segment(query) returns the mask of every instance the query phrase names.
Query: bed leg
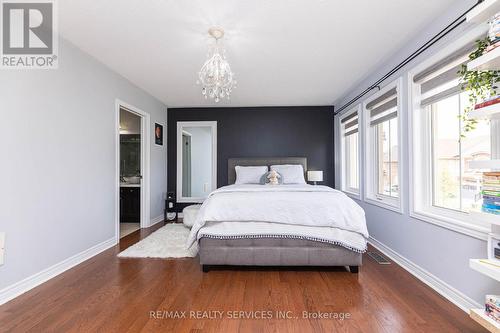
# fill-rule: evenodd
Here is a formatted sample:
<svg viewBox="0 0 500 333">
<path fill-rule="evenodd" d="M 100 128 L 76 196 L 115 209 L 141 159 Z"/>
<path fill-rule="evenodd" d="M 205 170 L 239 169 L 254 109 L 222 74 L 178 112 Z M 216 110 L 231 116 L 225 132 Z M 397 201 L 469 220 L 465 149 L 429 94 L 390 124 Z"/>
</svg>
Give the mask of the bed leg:
<svg viewBox="0 0 500 333">
<path fill-rule="evenodd" d="M 209 266 L 207 265 L 202 265 L 202 271 L 205 273 L 209 272 Z"/>
<path fill-rule="evenodd" d="M 349 266 L 349 269 L 351 273 L 358 273 L 359 271 L 359 266 Z"/>
</svg>

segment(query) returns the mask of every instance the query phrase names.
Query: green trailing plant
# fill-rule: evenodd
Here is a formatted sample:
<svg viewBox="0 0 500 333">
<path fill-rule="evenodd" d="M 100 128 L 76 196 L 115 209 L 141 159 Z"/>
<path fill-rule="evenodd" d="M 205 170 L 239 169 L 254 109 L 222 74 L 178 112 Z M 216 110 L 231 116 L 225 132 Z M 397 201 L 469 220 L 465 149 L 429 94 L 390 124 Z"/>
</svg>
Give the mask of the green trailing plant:
<svg viewBox="0 0 500 333">
<path fill-rule="evenodd" d="M 475 105 L 483 101 L 488 97 L 497 95 L 497 84 L 500 80 L 500 72 L 496 70 L 468 70 L 467 65 L 463 64 L 458 72 L 460 76 L 461 89 L 465 91 L 469 92 L 469 105 L 464 108 L 464 112 L 460 116 L 462 123 L 462 131 L 461 136 L 464 137 L 466 133 L 476 128 L 477 121 L 468 117 L 469 112 L 473 110 Z M 476 42 L 477 49 L 469 54 L 469 59 L 473 60 L 481 56 L 490 44 L 489 38 L 478 40 Z"/>
</svg>

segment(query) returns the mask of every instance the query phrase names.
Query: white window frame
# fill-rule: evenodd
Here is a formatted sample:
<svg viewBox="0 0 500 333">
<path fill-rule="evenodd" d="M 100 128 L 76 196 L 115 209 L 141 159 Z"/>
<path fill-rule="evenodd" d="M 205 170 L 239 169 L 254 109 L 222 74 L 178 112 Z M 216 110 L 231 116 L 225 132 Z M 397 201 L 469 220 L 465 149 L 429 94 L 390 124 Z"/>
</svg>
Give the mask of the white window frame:
<svg viewBox="0 0 500 333">
<path fill-rule="evenodd" d="M 403 144 L 402 136 L 403 120 L 402 114 L 403 98 L 402 90 L 403 84 L 403 78 L 401 77 L 388 84 L 377 92 L 364 101 L 363 106 L 364 152 L 364 168 L 365 172 L 364 201 L 371 204 L 394 211 L 401 214 L 403 213 L 403 199 L 405 193 L 402 175 L 404 171 Z M 378 171 L 375 165 L 376 159 L 376 142 L 373 138 L 376 130 L 370 124 L 369 110 L 367 108 L 367 104 L 395 87 L 397 90 L 397 101 L 398 147 L 398 197 L 396 198 L 379 194 L 377 189 Z"/>
<path fill-rule="evenodd" d="M 432 135 L 430 125 L 431 112 L 422 111 L 420 104 L 420 97 L 419 84 L 414 83 L 413 79 L 416 74 L 440 60 L 445 58 L 468 43 L 480 37 L 485 31 L 484 27 L 477 27 L 447 46 L 433 56 L 427 59 L 408 72 L 408 109 L 410 110 L 408 120 L 409 135 L 408 139 L 410 182 L 410 206 L 409 213 L 411 217 L 480 239 L 486 240 L 490 225 L 483 218 L 476 217 L 472 214 L 434 206 L 432 202 L 433 195 L 432 190 Z M 424 183 L 424 179 L 430 180 Z"/>
<path fill-rule="evenodd" d="M 362 182 L 361 178 L 362 172 L 362 153 L 361 151 L 362 133 L 363 128 L 362 123 L 362 107 L 361 103 L 355 107 L 343 114 L 339 117 L 340 131 L 340 140 L 341 166 L 340 164 L 341 172 L 341 190 L 348 195 L 357 199 L 361 199 L 361 192 Z M 347 160 L 346 143 L 344 132 L 345 132 L 342 125 L 342 120 L 347 117 L 353 114 L 353 113 L 357 113 L 358 117 L 358 157 L 357 155 L 358 163 L 358 189 L 352 188 L 347 186 L 347 181 L 348 179 L 346 165 L 345 161 Z"/>
</svg>

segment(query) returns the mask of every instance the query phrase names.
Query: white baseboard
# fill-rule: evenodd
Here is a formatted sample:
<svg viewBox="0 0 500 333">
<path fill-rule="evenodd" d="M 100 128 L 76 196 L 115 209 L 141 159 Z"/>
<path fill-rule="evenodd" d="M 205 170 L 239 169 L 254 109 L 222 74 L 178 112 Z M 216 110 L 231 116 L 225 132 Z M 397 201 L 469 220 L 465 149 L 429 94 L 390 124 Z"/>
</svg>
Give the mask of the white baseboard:
<svg viewBox="0 0 500 333">
<path fill-rule="evenodd" d="M 164 215 L 162 215 L 164 214 L 160 215 L 152 219 L 151 219 L 150 223 L 150 227 L 155 225 L 156 224 L 164 221 Z"/>
<path fill-rule="evenodd" d="M 77 265 L 112 247 L 116 244 L 116 240 L 114 237 L 81 252 L 58 263 L 33 275 L 18 282 L 1 290 L 0 291 L 0 305 L 9 301 L 51 279 Z"/>
<path fill-rule="evenodd" d="M 371 237 L 370 236 L 369 243 L 392 260 L 417 278 L 464 311 L 468 313 L 471 308 L 483 308 L 480 304 L 440 279 L 434 275 L 391 249 L 384 244 Z"/>
</svg>

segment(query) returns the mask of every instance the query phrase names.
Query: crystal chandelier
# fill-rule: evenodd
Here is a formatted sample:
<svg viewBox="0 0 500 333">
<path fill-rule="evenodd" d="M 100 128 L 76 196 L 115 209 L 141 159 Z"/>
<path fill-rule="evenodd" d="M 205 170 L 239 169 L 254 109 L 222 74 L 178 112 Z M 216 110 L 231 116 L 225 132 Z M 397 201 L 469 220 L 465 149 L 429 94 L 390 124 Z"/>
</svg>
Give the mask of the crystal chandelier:
<svg viewBox="0 0 500 333">
<path fill-rule="evenodd" d="M 215 43 L 208 55 L 208 58 L 198 74 L 200 76 L 196 83 L 202 86 L 202 94 L 207 98 L 209 97 L 218 102 L 223 98 L 229 99 L 233 88 L 235 88 L 236 82 L 234 79 L 234 74 L 231 70 L 230 66 L 225 57 L 225 50 L 219 41 L 224 35 L 223 29 L 219 28 L 211 28 L 207 31 L 211 37 L 215 39 Z"/>
</svg>

